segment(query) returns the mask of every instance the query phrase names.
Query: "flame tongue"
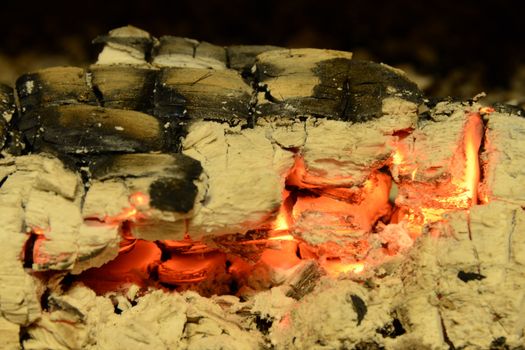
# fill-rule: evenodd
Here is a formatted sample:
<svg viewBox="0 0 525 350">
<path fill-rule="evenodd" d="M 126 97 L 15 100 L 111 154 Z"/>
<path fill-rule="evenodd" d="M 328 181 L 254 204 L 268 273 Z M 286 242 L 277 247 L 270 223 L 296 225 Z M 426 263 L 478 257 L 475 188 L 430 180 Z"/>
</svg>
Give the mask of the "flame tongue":
<svg viewBox="0 0 525 350">
<path fill-rule="evenodd" d="M 477 195 L 480 176 L 480 169 L 478 152 L 481 144 L 483 130 L 483 126 L 480 115 L 477 113 L 471 113 L 468 118 L 469 118 L 467 126 L 465 130 L 464 142 L 465 156 L 465 167 L 464 186 L 466 190 L 466 194 L 469 201 L 469 207 L 477 202 Z"/>
</svg>

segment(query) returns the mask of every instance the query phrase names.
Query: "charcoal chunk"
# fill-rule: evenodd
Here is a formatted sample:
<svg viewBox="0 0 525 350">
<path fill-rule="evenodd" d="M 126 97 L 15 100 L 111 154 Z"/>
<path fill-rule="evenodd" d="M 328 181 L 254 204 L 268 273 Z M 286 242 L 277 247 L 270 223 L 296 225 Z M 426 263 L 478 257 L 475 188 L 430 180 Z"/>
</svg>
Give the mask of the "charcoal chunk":
<svg viewBox="0 0 525 350">
<path fill-rule="evenodd" d="M 170 177 L 168 178 L 161 178 L 157 180 L 150 185 L 149 192 L 152 206 L 158 209 L 166 211 L 172 211 L 186 213 L 193 209 L 194 202 L 198 192 L 197 186 L 191 181 L 187 181 L 192 179 L 182 179 Z"/>
<path fill-rule="evenodd" d="M 352 306 L 357 315 L 357 326 L 359 326 L 364 318 L 368 310 L 366 305 L 363 299 L 358 296 L 354 294 L 349 294 L 351 295 L 347 296 L 347 300 L 352 303 Z"/>
<path fill-rule="evenodd" d="M 470 281 L 477 280 L 482 280 L 486 278 L 487 277 L 483 275 L 478 273 L 471 272 L 459 271 L 457 275 L 457 277 L 461 280 L 466 283 Z"/>
</svg>

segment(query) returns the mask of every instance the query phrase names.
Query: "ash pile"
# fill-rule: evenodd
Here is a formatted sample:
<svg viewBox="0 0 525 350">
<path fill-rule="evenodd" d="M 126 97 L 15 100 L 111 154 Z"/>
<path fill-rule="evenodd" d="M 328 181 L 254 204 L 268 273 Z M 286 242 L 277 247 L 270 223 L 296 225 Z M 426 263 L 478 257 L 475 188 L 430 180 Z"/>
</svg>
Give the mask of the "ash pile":
<svg viewBox="0 0 525 350">
<path fill-rule="evenodd" d="M 97 62 L 88 68 L 55 67 L 20 76 L 14 88 L 0 87 L 0 238 L 3 254 L 0 264 L 0 333 L 8 349 L 257 349 L 264 348 L 287 349 L 457 349 L 519 348 L 523 345 L 525 321 L 525 173 L 523 161 L 525 126 L 523 111 L 506 105 L 483 106 L 476 97 L 469 101 L 429 101 L 401 71 L 383 64 L 352 60 L 352 53 L 317 49 L 288 49 L 266 46 L 219 46 L 180 37 L 155 38 L 135 27 L 122 27 L 94 40 L 103 47 Z"/>
</svg>

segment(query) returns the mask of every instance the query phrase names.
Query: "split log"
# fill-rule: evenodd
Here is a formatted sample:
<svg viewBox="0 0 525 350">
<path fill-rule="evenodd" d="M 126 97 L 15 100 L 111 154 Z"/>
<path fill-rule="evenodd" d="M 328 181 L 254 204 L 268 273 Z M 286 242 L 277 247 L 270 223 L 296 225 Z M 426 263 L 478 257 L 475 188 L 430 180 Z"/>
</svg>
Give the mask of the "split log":
<svg viewBox="0 0 525 350">
<path fill-rule="evenodd" d="M 163 127 L 155 117 L 139 112 L 82 105 L 69 105 L 36 109 L 30 113 L 24 114 L 18 124 L 19 129 L 23 132 L 33 151 L 44 151 L 48 149 L 57 150 L 62 153 L 79 154 L 114 152 L 146 152 L 163 150 L 167 142 Z"/>
<path fill-rule="evenodd" d="M 23 113 L 31 112 L 44 107 L 71 104 L 84 104 L 97 105 L 98 103 L 95 95 L 88 83 L 88 77 L 83 68 L 69 67 L 56 67 L 41 70 L 36 72 L 23 75 L 16 80 L 16 88 L 22 114 Z"/>
<path fill-rule="evenodd" d="M 262 348 L 264 341 L 278 349 L 311 348 L 464 348 L 519 347 L 523 342 L 525 221 L 521 192 L 522 172 L 516 164 L 522 142 L 510 142 L 522 134 L 522 121 L 515 112 L 501 111 L 484 115 L 488 126 L 484 151 L 484 205 L 475 207 L 475 190 L 469 194 L 464 185 L 468 152 L 476 153 L 482 130 L 479 104 L 441 103 L 419 116 L 420 92 L 398 71 L 388 66 L 350 60 L 350 53 L 314 49 L 285 50 L 257 47 L 226 48 L 179 38 L 165 38 L 155 53 L 156 39 L 138 29 L 125 26 L 98 40 L 106 44 L 90 77 L 76 67 L 41 71 L 37 77 L 20 79 L 18 88 L 24 110 L 14 123 L 23 131 L 32 151 L 54 150 L 58 154 L 76 155 L 84 166 L 85 184 L 78 173 L 66 168 L 59 160 L 43 154 L 0 159 L 0 211 L 0 242 L 6 251 L 0 269 L 0 333 L 11 339 L 20 326 L 31 325 L 24 343 L 26 349 L 59 348 Z M 107 280 L 89 267 L 100 266 L 118 254 L 121 230 L 149 240 L 192 238 L 219 242 L 225 234 L 240 235 L 253 230 L 271 231 L 287 185 L 297 193 L 296 211 L 310 214 L 297 217 L 292 233 L 310 242 L 321 241 L 319 249 L 310 253 L 323 264 L 332 257 L 344 264 L 350 261 L 343 250 L 330 250 L 341 240 L 345 249 L 356 236 L 371 247 L 352 255 L 367 269 L 351 275 L 359 282 L 320 279 L 313 290 L 311 282 L 319 277 L 317 269 L 297 256 L 297 240 L 268 244 L 260 255 L 260 267 L 265 264 L 271 278 L 256 276 L 260 284 L 285 283 L 245 307 L 234 297 L 204 298 L 192 293 L 149 292 L 134 306 L 120 294 L 121 316 L 114 315 L 112 297 L 97 297 L 84 286 L 51 293 L 46 310 L 41 310 L 42 285 L 25 271 L 19 253 L 25 251 L 25 264 L 35 270 L 57 270 L 80 275 L 77 280 L 114 287 L 115 279 L 147 286 L 152 275 L 171 285 L 196 280 L 216 268 L 210 284 L 227 280 L 225 253 L 201 248 L 202 261 L 178 252 L 166 260 L 155 242 L 138 241 L 105 266 Z M 404 221 L 383 225 L 375 221 L 388 212 L 389 176 L 383 173 L 388 164 L 399 188 L 398 205 L 419 210 L 437 208 L 448 213 L 443 220 L 425 226 L 407 258 L 386 255 L 401 249 L 408 236 Z M 183 155 L 149 153 L 179 149 Z M 316 215 L 329 229 L 317 231 Z M 267 317 L 269 324 L 263 325 L 256 318 Z M 475 139 L 472 149 L 467 152 L 469 138 Z M 255 71 L 246 70 L 254 59 Z M 125 109 L 144 109 L 148 114 Z M 367 182 L 378 175 L 378 183 Z"/>
<path fill-rule="evenodd" d="M 159 43 L 155 48 L 153 54 L 153 65 L 159 67 L 178 67 L 193 68 L 216 69 L 226 69 L 227 58 L 225 48 L 208 43 L 186 38 L 170 36 L 164 36 L 160 38 Z"/>
</svg>

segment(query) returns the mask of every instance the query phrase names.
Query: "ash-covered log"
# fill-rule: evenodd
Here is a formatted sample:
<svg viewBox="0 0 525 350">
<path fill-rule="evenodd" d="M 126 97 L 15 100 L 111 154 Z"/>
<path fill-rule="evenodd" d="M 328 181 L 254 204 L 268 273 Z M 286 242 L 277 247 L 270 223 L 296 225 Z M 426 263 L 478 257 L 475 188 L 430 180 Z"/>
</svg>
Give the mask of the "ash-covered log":
<svg viewBox="0 0 525 350">
<path fill-rule="evenodd" d="M 96 64 L 88 68 L 53 68 L 19 78 L 17 114 L 12 90 L 0 88 L 0 147 L 4 146 L 0 163 L 0 243 L 4 250 L 0 266 L 0 333 L 10 346 L 30 349 L 177 348 L 285 349 L 326 348 L 432 349 L 509 347 L 516 348 L 523 344 L 525 226 L 522 189 L 523 117 L 515 109 L 486 107 L 475 101 L 428 103 L 402 72 L 386 65 L 351 60 L 351 53 L 314 49 L 284 49 L 262 46 L 221 47 L 188 39 L 166 36 L 159 41 L 140 29 L 124 26 L 96 40 L 105 45 Z M 12 147 L 21 131 L 28 147 Z M 206 295 L 235 294 L 205 298 L 190 290 Z"/>
</svg>

